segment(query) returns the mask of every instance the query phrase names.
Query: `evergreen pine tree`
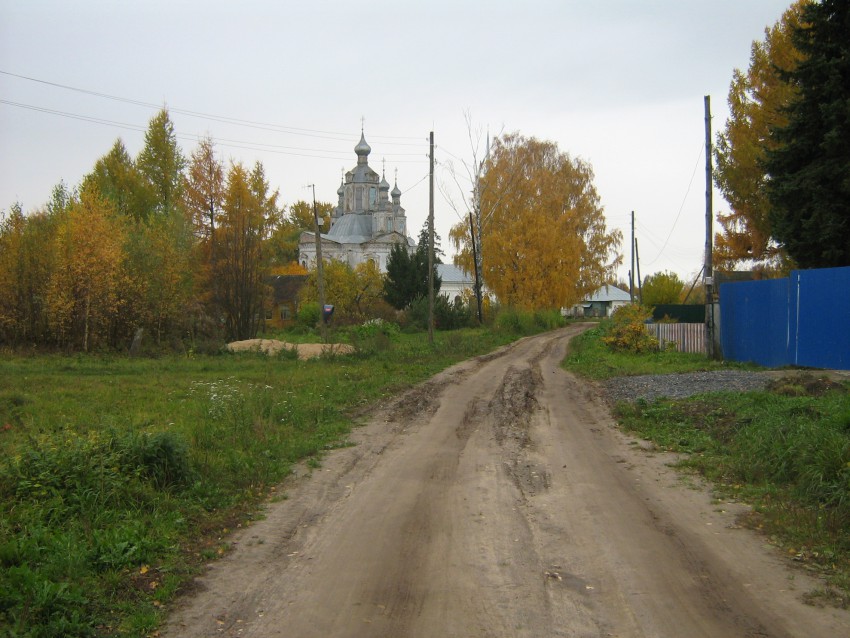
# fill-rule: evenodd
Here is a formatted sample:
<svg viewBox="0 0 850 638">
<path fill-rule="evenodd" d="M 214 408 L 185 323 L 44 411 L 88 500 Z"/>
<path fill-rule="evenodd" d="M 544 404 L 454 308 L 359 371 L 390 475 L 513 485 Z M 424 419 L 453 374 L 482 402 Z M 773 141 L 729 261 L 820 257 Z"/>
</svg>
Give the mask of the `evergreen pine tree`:
<svg viewBox="0 0 850 638">
<path fill-rule="evenodd" d="M 772 131 L 776 148 L 767 152 L 765 165 L 769 178 L 768 193 L 772 207 L 769 216 L 772 234 L 801 268 L 850 266 L 850 4 L 845 0 L 822 0 L 805 6 L 800 27 L 793 31 L 793 42 L 803 55 L 803 59 L 795 70 L 787 74 L 788 81 L 797 88 L 797 97 L 788 107 L 788 124 Z"/>
</svg>

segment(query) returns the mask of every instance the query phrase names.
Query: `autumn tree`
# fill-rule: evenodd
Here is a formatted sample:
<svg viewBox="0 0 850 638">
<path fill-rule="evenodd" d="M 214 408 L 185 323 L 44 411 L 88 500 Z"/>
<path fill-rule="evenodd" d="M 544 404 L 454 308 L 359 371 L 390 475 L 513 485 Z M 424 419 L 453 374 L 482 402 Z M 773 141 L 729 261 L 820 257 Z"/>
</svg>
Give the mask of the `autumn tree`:
<svg viewBox="0 0 850 638">
<path fill-rule="evenodd" d="M 20 204 L 14 204 L 6 215 L 0 212 L 0 343 L 18 344 L 27 343 L 48 343 L 54 341 L 48 321 L 50 313 L 47 303 L 47 292 L 50 279 L 55 267 L 56 249 L 56 230 L 76 196 L 61 182 L 53 188 L 50 199 L 44 207 L 25 215 Z"/>
<path fill-rule="evenodd" d="M 265 280 L 268 273 L 269 263 L 265 242 L 269 232 L 275 222 L 277 191 L 271 193 L 262 166 L 259 162 L 250 173 L 240 163 L 234 163 L 229 171 L 218 235 L 218 248 L 213 265 L 213 303 L 224 319 L 226 337 L 230 340 L 254 338 L 264 316 L 267 284 Z"/>
<path fill-rule="evenodd" d="M 778 22 L 765 30 L 764 40 L 752 42 L 750 65 L 746 72 L 735 68 L 728 96 L 730 114 L 724 129 L 718 133 L 714 153 L 716 165 L 714 180 L 732 209 L 728 213 L 719 213 L 717 219 L 722 230 L 715 237 L 714 260 L 717 267 L 731 269 L 740 264 L 754 265 L 770 269 L 781 267 L 786 258 L 783 249 L 773 240 L 769 216 L 770 205 L 767 195 L 764 162 L 766 152 L 776 147 L 777 141 L 770 136 L 770 130 L 787 123 L 786 108 L 795 95 L 796 88 L 786 80 L 784 74 L 796 68 L 803 56 L 792 41 L 791 33 L 799 25 L 803 8 L 810 0 L 798 0 L 786 11 Z"/>
<path fill-rule="evenodd" d="M 641 289 L 641 301 L 644 306 L 651 307 L 663 304 L 676 304 L 681 303 L 682 295 L 684 284 L 677 274 L 665 271 L 652 274 L 646 277 L 643 282 Z"/>
<path fill-rule="evenodd" d="M 344 323 L 359 322 L 382 314 L 384 277 L 373 260 L 368 260 L 359 264 L 354 268 L 342 261 L 332 259 L 325 262 L 323 272 L 326 303 L 334 305 L 334 316 L 336 321 Z M 317 283 L 317 272 L 315 267 L 310 270 L 308 279 L 300 294 L 301 301 L 316 302 L 318 298 Z"/>
<path fill-rule="evenodd" d="M 166 109 L 162 110 L 150 120 L 145 136 L 145 144 L 136 161 L 136 165 L 152 194 L 152 207 L 150 212 L 161 215 L 171 215 L 179 211 L 182 205 L 183 172 L 186 162 L 178 145 L 174 126 Z"/>
<path fill-rule="evenodd" d="M 81 191 L 79 199 L 71 203 L 67 213 L 59 223 L 56 234 L 56 260 L 47 291 L 50 323 L 60 345 L 69 345 L 86 351 L 101 344 L 109 345 L 110 329 L 120 310 L 120 296 L 123 280 L 123 261 L 124 227 L 113 206 L 94 187 L 90 186 Z"/>
<path fill-rule="evenodd" d="M 23 324 L 25 320 L 25 311 L 23 305 L 23 287 L 20 282 L 22 253 L 21 244 L 26 223 L 21 204 L 16 202 L 12 205 L 8 215 L 0 211 L 0 343 L 13 343 L 23 331 Z"/>
<path fill-rule="evenodd" d="M 211 246 L 214 241 L 217 220 L 221 212 L 224 196 L 224 166 L 217 156 L 212 138 L 208 137 L 201 140 L 189 159 L 184 190 L 186 212 L 191 221 L 194 233 L 201 241 L 210 246 L 209 253 L 213 252 Z"/>
<path fill-rule="evenodd" d="M 281 266 L 299 259 L 299 242 L 302 231 L 314 231 L 314 215 L 312 202 L 301 200 L 296 202 L 289 207 L 288 213 L 274 230 L 270 239 L 273 262 Z M 330 228 L 331 215 L 335 207 L 331 203 L 323 202 L 317 202 L 316 209 L 323 233 L 327 233 Z"/>
<path fill-rule="evenodd" d="M 103 197 L 111 202 L 117 212 L 137 222 L 146 219 L 153 205 L 154 194 L 146 180 L 127 151 L 120 137 L 107 154 L 97 160 L 92 172 L 85 177 L 82 184 L 82 188 L 95 187 Z"/>
<path fill-rule="evenodd" d="M 385 303 L 383 296 L 384 275 L 374 260 L 368 260 L 357 265 L 354 270 L 355 278 L 355 295 L 352 301 L 352 305 L 357 318 L 361 320 L 373 318 L 382 314 Z"/>
<path fill-rule="evenodd" d="M 529 309 L 556 308 L 573 305 L 608 279 L 622 259 L 616 252 L 622 240 L 620 232 L 607 230 L 599 197 L 593 183 L 593 171 L 589 164 L 559 151 L 556 144 L 522 136 L 514 132 L 495 141 L 481 185 L 482 234 L 481 238 L 483 280 L 503 304 Z M 469 271 L 473 269 L 469 224 L 463 221 L 451 229 L 450 236 L 458 252 L 455 262 Z"/>
<path fill-rule="evenodd" d="M 782 74 L 795 90 L 786 110 L 788 119 L 773 126 L 764 165 L 769 176 L 767 190 L 772 207 L 769 217 L 773 234 L 799 266 L 806 268 L 850 266 L 850 4 L 845 0 L 821 0 L 804 6 L 801 21 L 792 31 L 792 41 L 803 57 L 797 66 Z"/>
</svg>

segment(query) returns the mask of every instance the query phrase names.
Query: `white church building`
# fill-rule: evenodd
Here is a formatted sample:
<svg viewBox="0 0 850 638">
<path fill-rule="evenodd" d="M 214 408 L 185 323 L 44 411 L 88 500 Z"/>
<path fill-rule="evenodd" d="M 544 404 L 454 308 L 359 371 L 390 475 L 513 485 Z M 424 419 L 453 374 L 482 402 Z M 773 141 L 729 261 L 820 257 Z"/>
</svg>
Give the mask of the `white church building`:
<svg viewBox="0 0 850 638">
<path fill-rule="evenodd" d="M 323 260 L 333 259 L 347 263 L 353 268 L 359 264 L 370 260 L 374 261 L 381 272 L 386 272 L 386 266 L 393 244 L 403 244 L 412 252 L 416 247 L 415 243 L 407 234 L 407 221 L 404 208 L 400 204 L 401 192 L 396 183 L 391 191 L 384 175 L 379 176 L 367 163 L 371 149 L 361 131 L 361 139 L 354 149 L 357 156 L 357 165 L 346 173 L 338 191 L 338 204 L 331 216 L 331 226 L 327 233 L 321 233 L 321 247 Z M 314 232 L 306 231 L 301 234 L 299 242 L 299 262 L 306 268 L 312 268 L 316 262 L 316 244 Z"/>
</svg>

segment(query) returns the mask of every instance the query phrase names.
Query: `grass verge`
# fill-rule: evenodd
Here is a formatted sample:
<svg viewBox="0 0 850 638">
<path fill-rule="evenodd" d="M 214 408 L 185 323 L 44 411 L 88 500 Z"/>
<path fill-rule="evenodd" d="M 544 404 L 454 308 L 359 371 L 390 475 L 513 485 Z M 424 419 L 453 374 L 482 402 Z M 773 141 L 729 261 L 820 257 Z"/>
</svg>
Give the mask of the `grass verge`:
<svg viewBox="0 0 850 638">
<path fill-rule="evenodd" d="M 688 454 L 681 467 L 707 477 L 724 497 L 733 497 L 753 505 L 753 512 L 743 523 L 764 533 L 768 539 L 805 568 L 826 576 L 828 587 L 808 595 L 810 603 L 850 607 L 850 384 L 831 381 L 817 375 L 791 372 L 772 383 L 766 391 L 743 393 L 711 393 L 678 400 L 661 399 L 617 404 L 614 415 L 623 428 L 655 443 L 659 448 Z M 611 352 L 598 340 L 605 327 L 585 332 L 574 344 L 564 366 L 573 372 L 596 379 L 629 374 L 656 374 L 713 369 L 723 365 L 698 356 L 672 352 L 632 355 Z"/>
<path fill-rule="evenodd" d="M 572 340 L 569 353 L 563 364 L 564 368 L 591 379 L 600 380 L 620 376 L 629 376 L 649 374 L 666 374 L 731 368 L 750 369 L 751 365 L 711 360 L 700 354 L 684 353 L 668 350 L 639 353 L 615 352 L 609 349 L 600 339 L 607 333 L 607 324 L 603 322 L 597 326 L 586 331 Z"/>
</svg>

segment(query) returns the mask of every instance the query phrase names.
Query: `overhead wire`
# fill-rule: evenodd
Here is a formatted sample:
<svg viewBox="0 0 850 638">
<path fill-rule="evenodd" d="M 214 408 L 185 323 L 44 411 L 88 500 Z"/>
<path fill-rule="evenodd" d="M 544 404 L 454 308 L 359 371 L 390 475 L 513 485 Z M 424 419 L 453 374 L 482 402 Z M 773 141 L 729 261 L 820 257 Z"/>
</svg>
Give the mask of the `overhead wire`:
<svg viewBox="0 0 850 638">
<path fill-rule="evenodd" d="M 701 159 L 702 159 L 704 151 L 704 145 L 701 144 L 699 153 L 695 163 L 694 168 L 685 193 L 675 219 L 667 236 L 661 248 L 655 258 L 645 264 L 645 266 L 653 265 L 662 255 L 675 229 L 677 223 L 680 217 L 689 194 Z"/>
<path fill-rule="evenodd" d="M 171 112 L 209 120 L 249 127 L 286 133 L 347 142 L 350 138 L 350 134 L 342 132 L 320 130 L 249 120 L 173 107 L 168 107 Z M 0 74 L 32 82 L 111 100 L 159 110 L 162 105 L 144 101 L 118 96 L 23 75 L 0 69 Z M 376 139 L 399 140 L 419 140 L 420 136 L 403 136 L 381 135 L 376 134 L 369 136 Z M 401 145 L 418 146 L 419 144 L 411 142 L 383 142 L 389 145 Z"/>
<path fill-rule="evenodd" d="M 345 160 L 348 156 L 347 152 L 324 149 L 305 148 L 225 138 L 214 138 L 215 143 L 221 146 L 302 157 L 308 157 L 322 159 Z M 143 126 L 80 114 L 2 99 L 0 99 L 1 104 L 90 123 L 99 124 L 137 132 L 144 132 L 148 129 Z M 175 133 L 175 138 L 192 141 L 202 138 L 204 136 L 182 133 Z M 385 155 L 392 158 L 417 156 L 421 153 L 389 153 Z M 419 163 L 412 160 L 394 159 L 393 163 Z"/>
</svg>

